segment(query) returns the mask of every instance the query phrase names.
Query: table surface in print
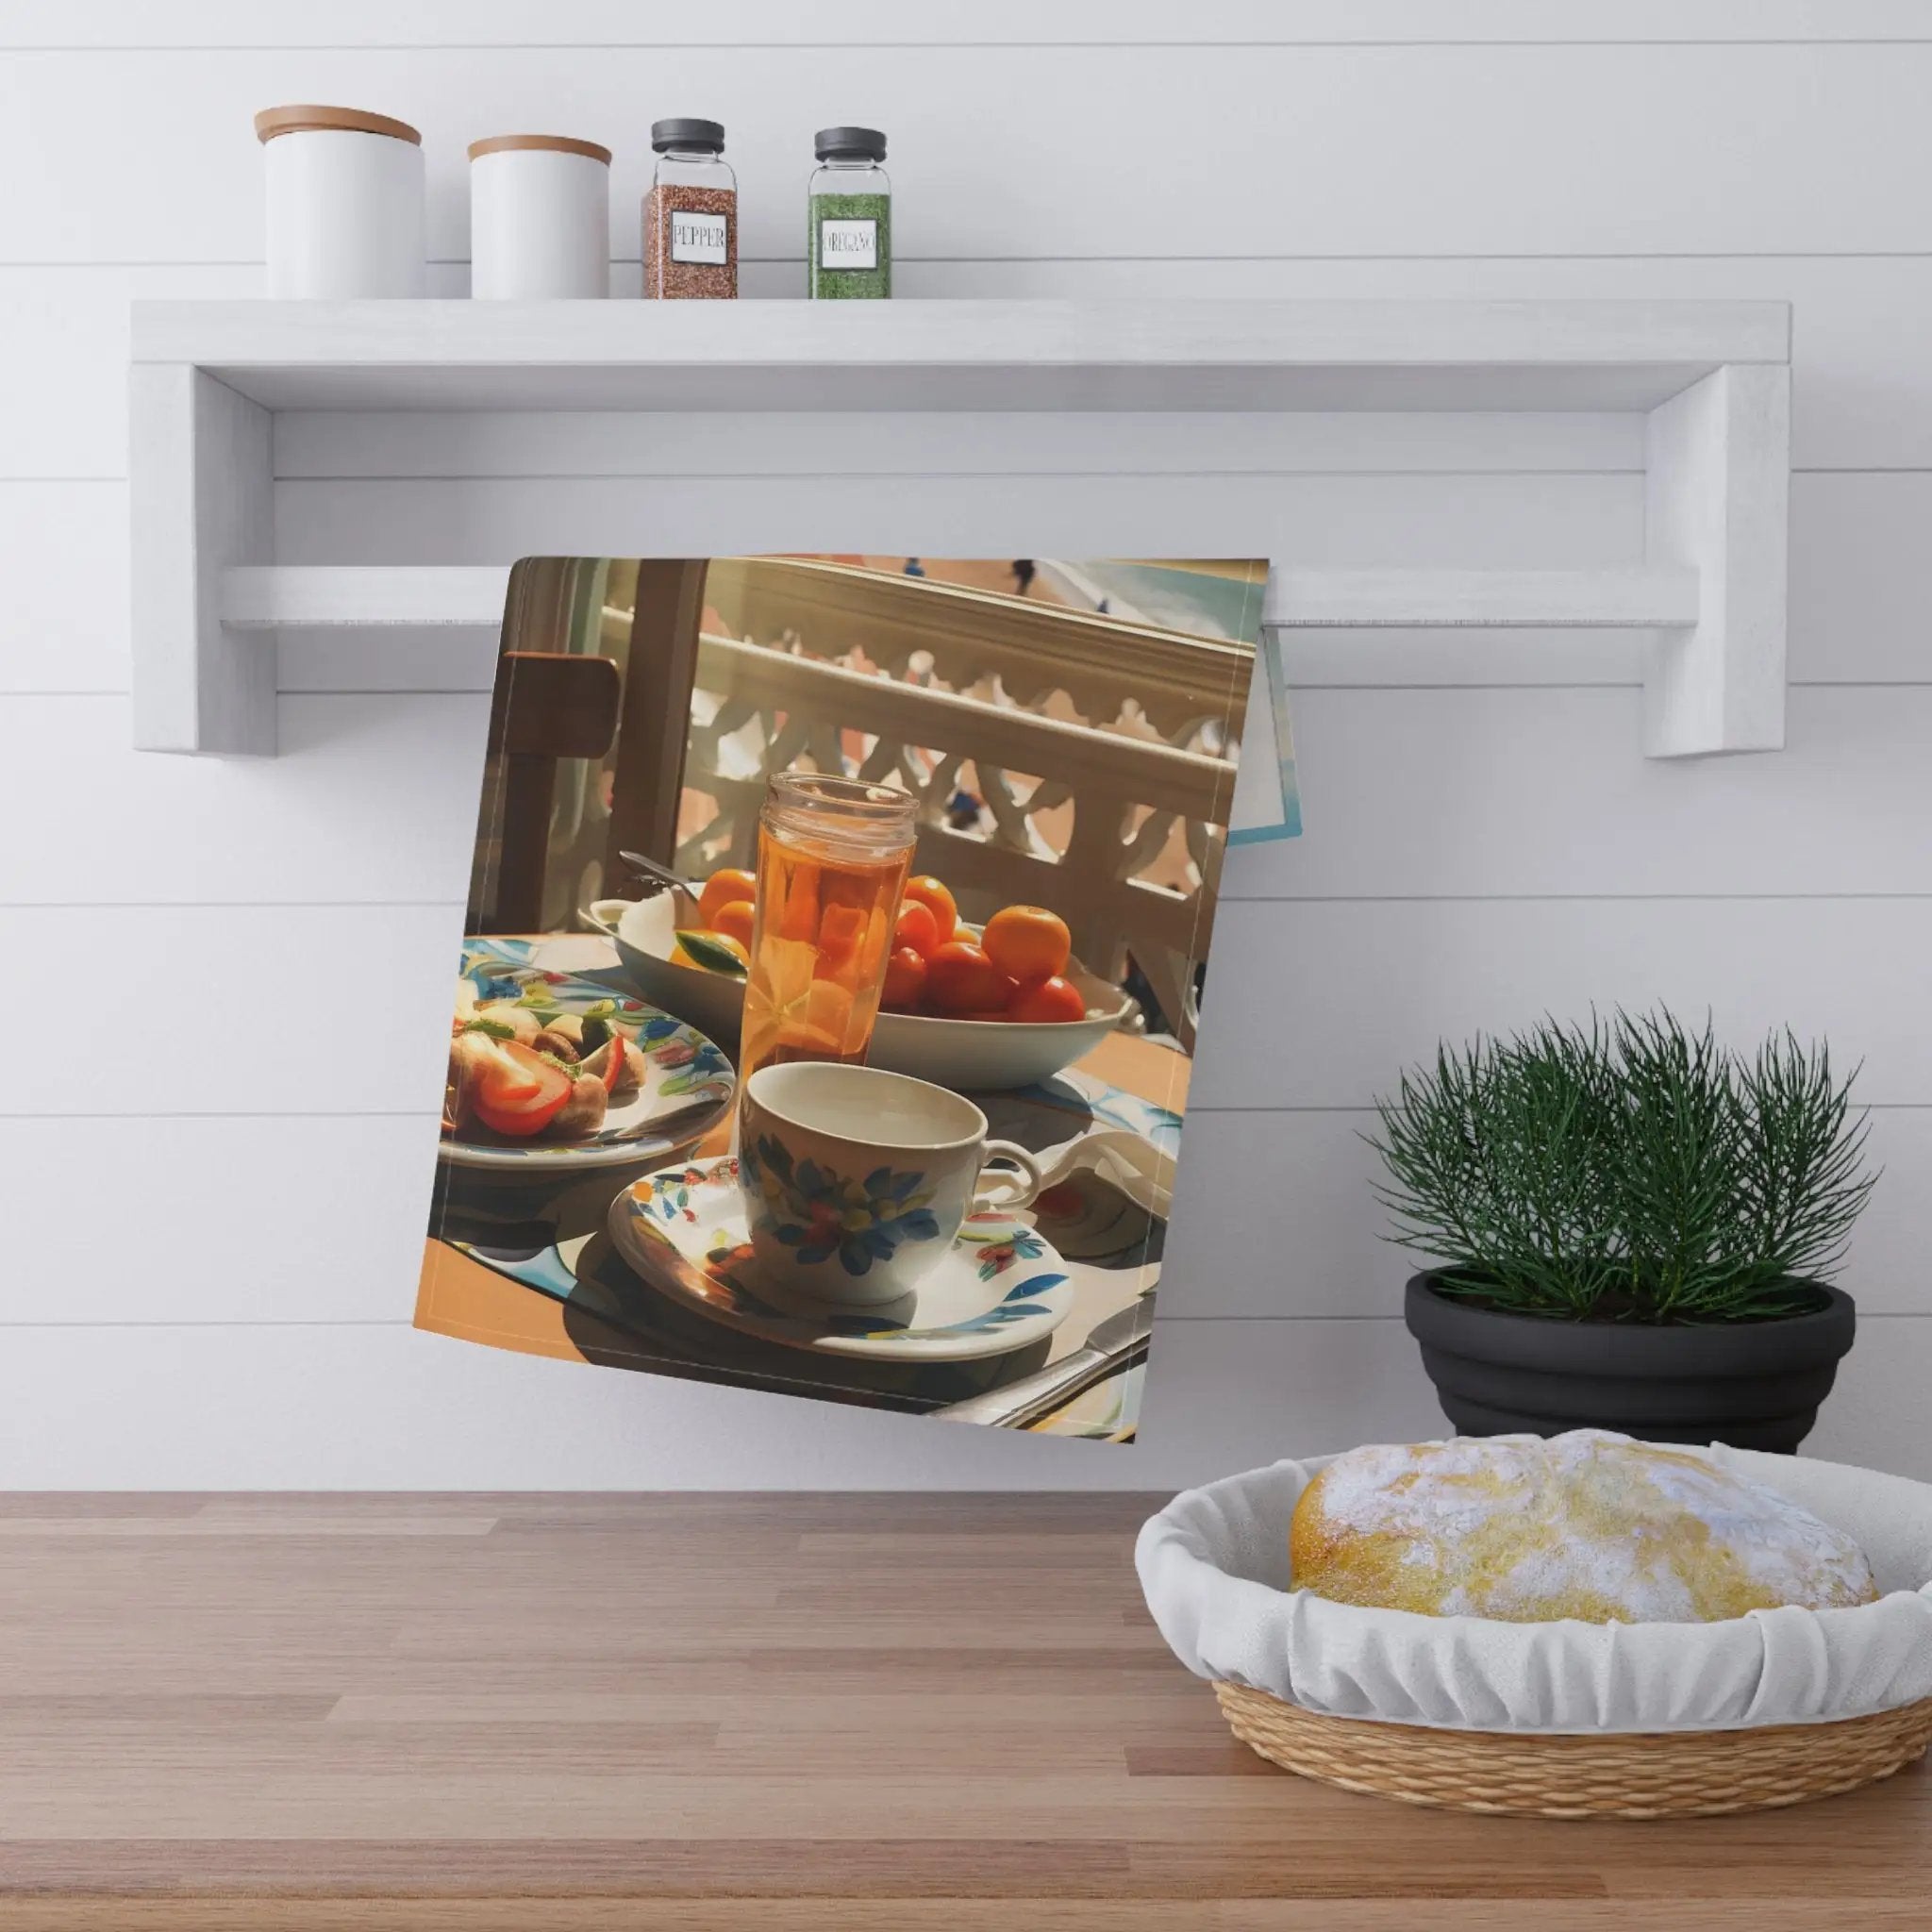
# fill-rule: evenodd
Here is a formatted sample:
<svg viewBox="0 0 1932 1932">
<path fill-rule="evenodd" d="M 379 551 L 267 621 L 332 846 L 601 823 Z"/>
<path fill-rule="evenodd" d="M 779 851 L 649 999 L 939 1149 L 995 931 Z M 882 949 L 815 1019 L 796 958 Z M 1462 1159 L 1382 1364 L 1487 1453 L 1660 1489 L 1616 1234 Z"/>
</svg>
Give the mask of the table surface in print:
<svg viewBox="0 0 1932 1932">
<path fill-rule="evenodd" d="M 1097 1324 L 1131 1303 L 1157 1280 L 1165 1225 L 1080 1168 L 1023 1215 L 1062 1257 L 1068 1310 L 1051 1332 L 1019 1350 L 970 1361 L 832 1360 L 720 1324 L 648 1286 L 625 1261 L 605 1228 L 614 1195 L 675 1158 L 704 1162 L 725 1154 L 729 1124 L 719 1124 L 691 1149 L 628 1170 L 482 1180 L 442 1170 L 418 1320 L 425 1327 L 549 1354 L 711 1378 L 722 1373 L 737 1384 L 924 1413 L 1024 1374 L 1078 1350 Z M 1049 1169 L 1090 1134 L 1125 1130 L 1172 1155 L 1176 1149 L 1190 1063 L 1173 1048 L 1116 1033 L 1064 1074 L 1030 1089 L 973 1095 L 989 1117 L 991 1135 L 1025 1144 Z M 1144 1370 L 1141 1364 L 1090 1391 L 1035 1429 L 1113 1439 L 1132 1431 Z M 628 991 L 601 936 L 571 935 L 538 941 L 532 962 Z"/>
</svg>

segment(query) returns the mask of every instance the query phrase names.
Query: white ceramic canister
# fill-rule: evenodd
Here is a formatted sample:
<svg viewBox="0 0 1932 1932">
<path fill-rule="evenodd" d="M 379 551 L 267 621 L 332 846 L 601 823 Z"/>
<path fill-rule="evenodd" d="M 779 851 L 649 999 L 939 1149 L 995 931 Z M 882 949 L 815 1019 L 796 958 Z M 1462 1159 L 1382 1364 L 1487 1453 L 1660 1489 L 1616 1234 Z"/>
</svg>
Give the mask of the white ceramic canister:
<svg viewBox="0 0 1932 1932">
<path fill-rule="evenodd" d="M 421 136 L 415 128 L 381 114 L 334 107 L 294 104 L 258 112 L 254 122 L 265 154 L 268 293 L 274 298 L 324 299 L 421 296 L 425 286 L 425 180 Z"/>
<path fill-rule="evenodd" d="M 480 299 L 604 299 L 609 293 L 609 151 L 596 143 L 569 137 L 519 134 L 481 140 L 470 145 L 472 296 Z"/>
</svg>

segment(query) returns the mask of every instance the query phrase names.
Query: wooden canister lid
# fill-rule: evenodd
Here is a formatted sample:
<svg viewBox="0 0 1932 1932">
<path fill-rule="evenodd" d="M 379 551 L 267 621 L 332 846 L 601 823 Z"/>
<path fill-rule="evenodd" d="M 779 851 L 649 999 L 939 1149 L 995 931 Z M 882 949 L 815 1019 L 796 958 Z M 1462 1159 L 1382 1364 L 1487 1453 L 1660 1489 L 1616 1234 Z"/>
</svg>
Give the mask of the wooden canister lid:
<svg viewBox="0 0 1932 1932">
<path fill-rule="evenodd" d="M 387 136 L 420 146 L 422 140 L 419 130 L 403 122 L 375 112 L 341 107 L 315 105 L 284 105 L 258 111 L 253 122 L 259 141 L 265 143 L 282 134 L 308 131 L 354 131 Z"/>
<path fill-rule="evenodd" d="M 483 139 L 470 144 L 467 153 L 472 161 L 489 154 L 515 151 L 550 151 L 575 155 L 608 165 L 612 158 L 611 151 L 599 144 L 576 138 L 543 134 L 509 134 Z"/>
</svg>

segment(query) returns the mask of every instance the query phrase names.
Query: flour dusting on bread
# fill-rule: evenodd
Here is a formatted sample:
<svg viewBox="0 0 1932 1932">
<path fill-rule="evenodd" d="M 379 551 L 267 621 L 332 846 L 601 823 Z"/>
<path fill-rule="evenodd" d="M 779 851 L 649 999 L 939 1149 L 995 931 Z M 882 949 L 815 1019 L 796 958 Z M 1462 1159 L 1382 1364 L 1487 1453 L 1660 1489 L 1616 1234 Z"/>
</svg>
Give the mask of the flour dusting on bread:
<svg viewBox="0 0 1932 1932">
<path fill-rule="evenodd" d="M 1877 1594 L 1867 1560 L 1852 1540 L 1768 1488 L 1724 1469 L 1693 1449 L 1644 1443 L 1604 1431 L 1579 1430 L 1548 1441 L 1529 1436 L 1458 1439 L 1443 1443 L 1369 1446 L 1344 1454 L 1318 1474 L 1298 1501 L 1290 1535 L 1293 1586 L 1341 1602 L 1440 1615 L 1465 1614 L 1507 1621 L 1710 1622 L 1787 1605 L 1821 1609 L 1873 1602 Z"/>
</svg>

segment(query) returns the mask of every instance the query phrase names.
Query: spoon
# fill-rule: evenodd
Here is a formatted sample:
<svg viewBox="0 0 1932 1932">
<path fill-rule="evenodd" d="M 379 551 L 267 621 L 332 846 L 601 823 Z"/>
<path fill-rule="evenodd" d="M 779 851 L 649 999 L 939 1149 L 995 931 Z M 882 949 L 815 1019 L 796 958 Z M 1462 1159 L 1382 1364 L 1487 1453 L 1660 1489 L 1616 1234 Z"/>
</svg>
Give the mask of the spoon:
<svg viewBox="0 0 1932 1932">
<path fill-rule="evenodd" d="M 700 891 L 699 885 L 678 874 L 672 870 L 634 851 L 620 849 L 618 856 L 625 864 L 642 876 L 682 891 L 695 898 Z"/>
</svg>

